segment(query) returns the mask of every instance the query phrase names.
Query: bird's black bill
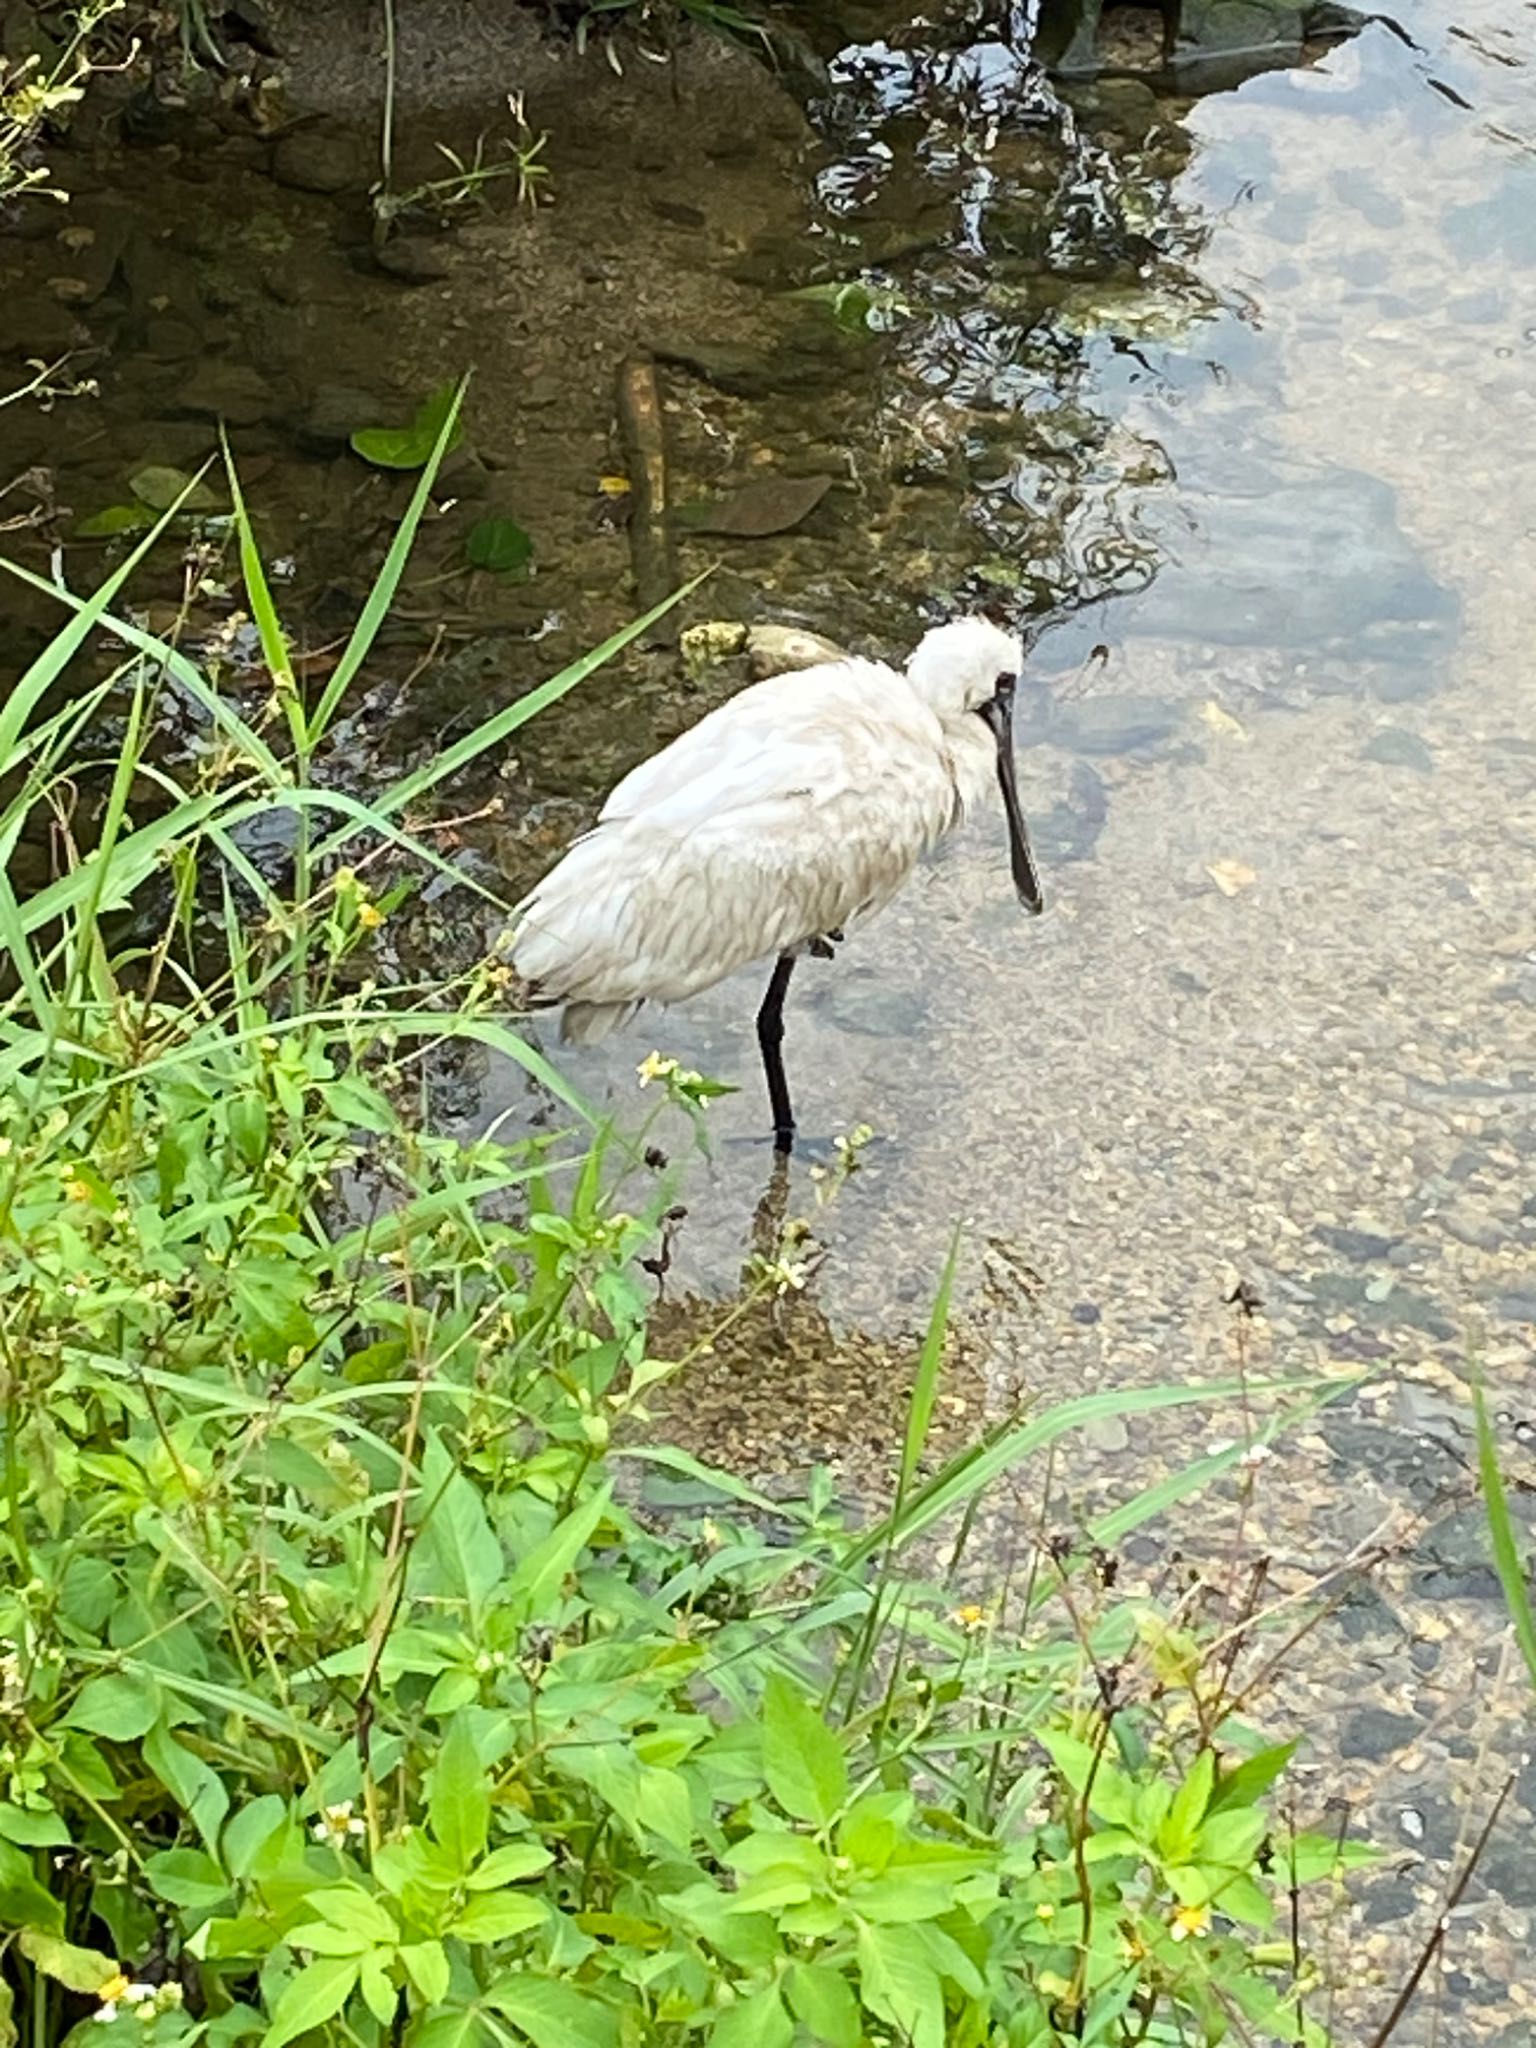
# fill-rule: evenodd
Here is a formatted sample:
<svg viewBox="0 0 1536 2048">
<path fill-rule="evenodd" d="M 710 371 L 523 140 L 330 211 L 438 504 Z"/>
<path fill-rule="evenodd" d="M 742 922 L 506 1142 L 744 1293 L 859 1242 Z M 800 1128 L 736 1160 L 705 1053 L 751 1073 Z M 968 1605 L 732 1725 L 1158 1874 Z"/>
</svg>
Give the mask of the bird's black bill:
<svg viewBox="0 0 1536 2048">
<path fill-rule="evenodd" d="M 1011 872 L 1019 901 L 1031 914 L 1040 915 L 1044 908 L 1043 893 L 1020 806 L 1016 782 L 1012 733 L 1013 692 L 1000 690 L 997 695 L 978 709 L 994 735 L 998 752 L 997 774 L 1008 827 Z"/>
</svg>

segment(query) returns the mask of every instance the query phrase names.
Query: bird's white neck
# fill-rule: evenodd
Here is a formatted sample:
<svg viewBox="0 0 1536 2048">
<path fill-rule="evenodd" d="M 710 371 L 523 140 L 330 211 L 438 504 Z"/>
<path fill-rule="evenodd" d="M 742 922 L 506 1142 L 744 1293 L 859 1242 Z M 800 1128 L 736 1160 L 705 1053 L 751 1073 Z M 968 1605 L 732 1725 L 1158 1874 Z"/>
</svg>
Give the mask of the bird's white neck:
<svg viewBox="0 0 1536 2048">
<path fill-rule="evenodd" d="M 996 790 L 997 754 L 996 741 L 988 728 L 974 712 L 964 712 L 941 720 L 942 727 L 951 762 L 958 814 L 964 816 L 971 814 L 988 802 Z"/>
</svg>

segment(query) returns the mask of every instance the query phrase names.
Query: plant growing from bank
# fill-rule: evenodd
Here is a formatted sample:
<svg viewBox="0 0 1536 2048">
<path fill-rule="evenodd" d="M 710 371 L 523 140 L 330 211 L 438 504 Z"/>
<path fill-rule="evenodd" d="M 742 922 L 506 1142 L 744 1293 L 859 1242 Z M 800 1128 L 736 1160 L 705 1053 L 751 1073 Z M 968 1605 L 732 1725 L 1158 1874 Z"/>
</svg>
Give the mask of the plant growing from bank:
<svg viewBox="0 0 1536 2048">
<path fill-rule="evenodd" d="M 267 672 L 255 704 L 118 614 L 145 541 L 67 621 L 0 710 L 4 845 L 47 825 L 58 877 L 27 902 L 0 881 L 0 1349 L 5 1445 L 0 1513 L 0 2033 L 25 2042 L 347 2048 L 629 2048 L 629 2044 L 1116 2043 L 1239 2037 L 1322 2043 L 1291 1898 L 1334 1885 L 1357 1851 L 1278 1820 L 1271 1792 L 1289 1757 L 1236 1712 L 1247 1623 L 1211 1653 L 1189 1607 L 1118 1589 L 1108 1558 L 1132 1528 L 1241 1464 L 1234 1444 L 1045 1551 L 1024 1585 L 974 1605 L 929 1555 L 940 1533 L 963 1535 L 987 1485 L 1100 1413 L 1267 1401 L 1254 1385 L 1084 1396 L 1020 1419 L 935 1470 L 928 1439 L 943 1355 L 948 1279 L 920 1357 L 892 1506 L 870 1526 L 845 1528 L 823 1474 L 786 1503 L 650 1439 L 646 1392 L 674 1369 L 650 1353 L 642 1256 L 666 1197 L 503 1019 L 494 966 L 449 987 L 379 989 L 364 974 L 370 936 L 399 901 L 384 872 L 444 863 L 400 822 L 448 775 L 582 679 L 617 643 L 548 682 L 367 806 L 323 783 L 326 733 L 373 648 L 455 419 L 450 409 L 359 627 L 315 702 L 298 683 L 234 477 L 232 538 Z M 428 1055 L 465 1039 L 497 1047 L 567 1101 L 570 1128 L 510 1145 L 435 1137 L 411 1111 Z M 202 749 L 175 775 L 149 749 L 156 711 L 172 693 L 202 722 Z M 77 655 L 109 624 L 130 652 L 115 675 L 66 693 Z M 281 873 L 257 864 L 247 828 L 280 809 L 295 821 Z M 123 734 L 105 762 L 93 737 L 110 705 Z M 688 1509 L 655 1504 L 657 1478 L 689 1489 Z"/>
</svg>

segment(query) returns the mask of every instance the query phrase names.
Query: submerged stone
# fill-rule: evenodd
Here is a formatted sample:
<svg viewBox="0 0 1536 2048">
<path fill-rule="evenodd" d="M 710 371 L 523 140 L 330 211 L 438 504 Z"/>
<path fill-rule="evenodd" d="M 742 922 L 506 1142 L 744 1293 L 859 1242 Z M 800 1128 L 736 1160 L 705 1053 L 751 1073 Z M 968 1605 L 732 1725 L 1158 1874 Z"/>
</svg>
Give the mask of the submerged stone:
<svg viewBox="0 0 1536 2048">
<path fill-rule="evenodd" d="M 222 420 L 234 425 L 250 425 L 271 418 L 277 406 L 273 390 L 255 369 L 237 362 L 215 359 L 200 363 L 181 388 L 171 410 L 180 415 Z"/>
<path fill-rule="evenodd" d="M 1357 33 L 1368 17 L 1332 0 L 1165 0 L 1163 5 L 1105 7 L 1105 0 L 1042 0 L 1036 48 L 1052 71 L 1063 77 L 1094 77 L 1106 68 L 1133 69 L 1194 90 L 1231 87 L 1252 73 L 1301 60 L 1307 40 L 1337 39 Z M 1134 32 L 1137 18 L 1144 18 L 1141 33 Z"/>
<path fill-rule="evenodd" d="M 291 188 L 321 194 L 332 194 L 362 187 L 368 181 L 369 165 L 359 140 L 350 132 L 309 126 L 281 135 L 273 146 L 271 172 L 275 181 Z"/>
<path fill-rule="evenodd" d="M 1434 772 L 1434 758 L 1427 744 L 1416 735 L 1399 727 L 1388 727 L 1373 736 L 1362 751 L 1362 758 L 1385 765 L 1406 768 L 1428 775 Z"/>
<path fill-rule="evenodd" d="M 1392 663 L 1406 695 L 1434 685 L 1419 670 L 1446 652 L 1456 637 L 1460 610 L 1455 596 L 1435 580 L 1398 524 L 1395 492 L 1384 481 L 1361 471 L 1326 468 L 1293 481 L 1275 481 L 1268 490 L 1186 490 L 1143 509 L 1165 561 L 1154 582 L 1118 614 L 1122 630 L 1170 640 L 1299 649 L 1324 648 L 1341 655 Z"/>
</svg>

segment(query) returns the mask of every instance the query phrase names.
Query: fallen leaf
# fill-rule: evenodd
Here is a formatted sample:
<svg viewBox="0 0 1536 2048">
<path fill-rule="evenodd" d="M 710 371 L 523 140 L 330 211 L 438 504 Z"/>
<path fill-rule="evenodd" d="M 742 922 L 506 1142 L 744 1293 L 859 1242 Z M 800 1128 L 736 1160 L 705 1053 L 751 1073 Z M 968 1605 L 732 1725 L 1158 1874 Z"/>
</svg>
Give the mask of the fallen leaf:
<svg viewBox="0 0 1536 2048">
<path fill-rule="evenodd" d="M 1256 871 L 1244 863 L 1236 860 L 1226 859 L 1207 866 L 1206 871 L 1221 892 L 1228 897 L 1233 897 L 1252 885 L 1257 879 Z"/>
<path fill-rule="evenodd" d="M 796 478 L 776 477 L 750 483 L 723 500 L 679 507 L 677 517 L 681 523 L 701 533 L 747 538 L 766 537 L 794 529 L 812 512 L 832 486 L 830 476 Z"/>
<path fill-rule="evenodd" d="M 1249 736 L 1244 726 L 1215 700 L 1208 700 L 1202 705 L 1201 712 L 1202 721 L 1214 732 L 1226 737 L 1246 741 Z"/>
<path fill-rule="evenodd" d="M 373 427 L 359 429 L 350 436 L 350 446 L 356 454 L 377 467 L 408 470 L 422 468 L 427 463 L 453 407 L 457 393 L 454 384 L 447 381 L 422 403 L 409 426 L 397 428 Z M 447 449 L 455 448 L 462 439 L 463 421 L 456 418 Z"/>
<path fill-rule="evenodd" d="M 129 479 L 129 487 L 136 499 L 155 513 L 167 511 L 180 500 L 182 510 L 187 513 L 217 509 L 218 499 L 206 484 L 194 481 L 185 471 L 167 465 L 151 464 L 142 468 Z"/>
<path fill-rule="evenodd" d="M 597 486 L 599 493 L 605 496 L 617 498 L 627 495 L 631 489 L 629 477 L 621 475 L 604 475 L 599 477 Z"/>
<path fill-rule="evenodd" d="M 527 571 L 534 555 L 534 545 L 530 536 L 512 520 L 502 517 L 489 517 L 480 520 L 469 531 L 466 542 L 466 555 L 472 566 L 504 575 L 521 575 Z"/>
</svg>

